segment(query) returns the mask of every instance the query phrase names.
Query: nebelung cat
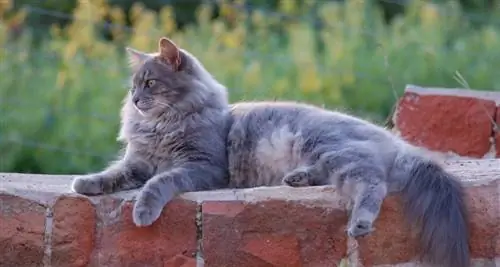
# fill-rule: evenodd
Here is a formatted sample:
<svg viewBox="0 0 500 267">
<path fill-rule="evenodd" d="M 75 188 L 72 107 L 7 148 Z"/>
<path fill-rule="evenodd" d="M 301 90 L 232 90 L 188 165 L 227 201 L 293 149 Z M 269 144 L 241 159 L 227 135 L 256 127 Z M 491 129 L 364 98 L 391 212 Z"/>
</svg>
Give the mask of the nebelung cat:
<svg viewBox="0 0 500 267">
<path fill-rule="evenodd" d="M 75 179 L 72 186 L 74 191 L 84 194 L 99 194 L 143 187 L 138 196 L 133 209 L 133 221 L 138 226 L 146 226 L 151 224 L 159 217 L 164 205 L 180 192 L 215 189 L 224 187 L 228 185 L 226 142 L 229 123 L 227 119 L 228 109 L 227 95 L 225 87 L 217 83 L 195 58 L 186 51 L 180 51 L 175 44 L 164 37 L 159 42 L 159 53 L 148 54 L 127 48 L 133 73 L 132 87 L 125 99 L 121 115 L 122 119 L 119 140 L 125 143 L 125 151 L 121 158 L 99 173 L 89 174 Z"/>
<path fill-rule="evenodd" d="M 228 187 L 240 188 L 262 186 L 274 186 L 284 184 L 296 187 L 334 184 L 352 198 L 353 204 L 347 231 L 350 236 L 356 237 L 370 233 L 384 199 L 388 193 L 401 193 L 408 218 L 418 228 L 423 258 L 428 263 L 444 267 L 468 267 L 470 263 L 468 244 L 469 236 L 461 183 L 424 155 L 421 151 L 380 127 L 358 118 L 305 104 L 289 102 L 264 102 L 227 104 L 225 88 L 214 79 L 195 58 L 166 38 L 161 38 L 159 54 L 148 54 L 129 49 L 134 72 L 133 87 L 125 102 L 122 117 L 121 139 L 127 144 L 124 158 L 102 172 L 77 178 L 72 187 L 77 192 L 87 194 L 107 193 L 144 186 L 134 207 L 134 222 L 139 226 L 150 225 L 158 218 L 164 205 L 178 193 Z"/>
</svg>

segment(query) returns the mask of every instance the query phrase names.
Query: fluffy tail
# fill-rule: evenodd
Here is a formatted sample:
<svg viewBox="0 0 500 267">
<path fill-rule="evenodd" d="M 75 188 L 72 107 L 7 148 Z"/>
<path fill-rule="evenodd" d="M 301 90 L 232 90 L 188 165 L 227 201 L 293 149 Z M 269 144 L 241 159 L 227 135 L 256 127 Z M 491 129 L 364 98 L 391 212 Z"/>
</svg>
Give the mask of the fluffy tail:
<svg viewBox="0 0 500 267">
<path fill-rule="evenodd" d="M 407 183 L 401 192 L 404 200 L 405 210 L 407 217 L 419 231 L 419 236 L 423 260 L 429 263 L 444 267 L 470 267 L 469 240 L 469 234 L 467 222 L 467 211 L 464 204 L 463 189 L 461 184 L 458 180 L 436 163 L 417 156 L 405 155 L 396 160 L 395 168 L 406 173 Z"/>
</svg>

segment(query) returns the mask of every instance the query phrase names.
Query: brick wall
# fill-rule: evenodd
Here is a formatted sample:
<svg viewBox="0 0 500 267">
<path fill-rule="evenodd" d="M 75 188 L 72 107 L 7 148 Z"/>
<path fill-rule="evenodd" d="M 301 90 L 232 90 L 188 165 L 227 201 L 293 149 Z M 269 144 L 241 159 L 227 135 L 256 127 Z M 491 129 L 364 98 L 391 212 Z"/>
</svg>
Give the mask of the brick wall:
<svg viewBox="0 0 500 267">
<path fill-rule="evenodd" d="M 404 138 L 414 144 L 436 151 L 445 152 L 451 155 L 474 158 L 491 158 L 500 157 L 500 134 L 497 126 L 500 122 L 500 92 L 479 91 L 456 89 L 424 88 L 413 85 L 407 85 L 404 95 L 400 99 L 395 113 L 392 119 L 398 133 Z"/>
<path fill-rule="evenodd" d="M 137 228 L 132 224 L 131 214 L 133 191 L 98 197 L 85 197 L 69 192 L 72 177 L 62 176 L 19 174 L 0 174 L 0 267 L 35 266 L 74 267 L 78 266 L 135 267 L 192 267 L 196 266 L 217 267 L 318 267 L 339 266 L 343 260 L 348 266 L 416 266 L 412 263 L 417 254 L 414 242 L 402 217 L 400 202 L 397 196 L 386 198 L 373 234 L 357 240 L 347 238 L 344 231 L 347 221 L 346 203 L 332 187 L 291 188 L 285 187 L 214 191 L 183 194 L 165 207 L 159 221 L 146 228 Z M 492 120 L 498 120 L 497 94 L 487 92 L 481 93 L 460 90 L 425 89 L 410 85 L 401 99 L 394 117 L 395 130 L 412 142 L 443 152 L 474 158 L 493 158 L 499 154 Z M 470 212 L 469 224 L 471 231 L 470 247 L 475 266 L 482 267 L 500 266 L 500 159 L 461 159 L 447 161 L 446 168 L 462 179 L 466 187 L 467 205 Z"/>
</svg>

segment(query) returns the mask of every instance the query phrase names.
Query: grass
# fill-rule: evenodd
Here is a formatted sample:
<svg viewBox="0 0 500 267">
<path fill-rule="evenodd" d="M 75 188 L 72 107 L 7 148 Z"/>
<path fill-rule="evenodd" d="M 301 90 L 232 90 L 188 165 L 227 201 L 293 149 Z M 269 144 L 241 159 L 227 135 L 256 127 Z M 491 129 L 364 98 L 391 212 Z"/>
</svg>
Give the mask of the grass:
<svg viewBox="0 0 500 267">
<path fill-rule="evenodd" d="M 415 1 L 403 17 L 398 17 L 391 25 L 384 24 L 381 12 L 367 1 L 348 0 L 345 4 L 322 1 L 317 16 L 323 27 L 317 27 L 317 21 L 310 19 L 297 19 L 286 23 L 274 16 L 258 11 L 246 14 L 228 5 L 222 5 L 222 16 L 216 20 L 210 20 L 211 8 L 206 5 L 198 10 L 197 20 L 182 30 L 177 29 L 171 9 L 167 6 L 158 15 L 137 5 L 132 10 L 133 17 L 132 30 L 125 27 L 111 27 L 112 42 L 103 37 L 104 17 L 111 16 L 113 25 L 124 25 L 124 15 L 121 10 L 108 6 L 104 0 L 81 1 L 73 15 L 76 19 L 65 28 L 53 27 L 39 44 L 34 47 L 32 35 L 37 28 L 28 29 L 14 39 L 8 31 L 22 19 L 22 13 L 13 18 L 5 18 L 0 10 L 0 74 L 0 150 L 5 151 L 0 161 L 0 171 L 51 173 L 80 173 L 100 170 L 120 148 L 115 139 L 119 124 L 119 111 L 122 99 L 126 93 L 129 72 L 124 55 L 124 45 L 147 51 L 155 51 L 159 36 L 167 36 L 199 58 L 209 71 L 229 88 L 231 101 L 274 99 L 299 100 L 345 110 L 380 123 L 390 111 L 396 95 L 400 95 L 406 84 L 439 87 L 461 87 L 454 77 L 457 70 L 473 89 L 500 90 L 500 78 L 495 67 L 500 57 L 500 29 L 493 24 L 476 27 L 466 19 L 456 3 L 439 6 Z M 280 12 L 294 14 L 293 6 L 283 4 Z"/>
</svg>

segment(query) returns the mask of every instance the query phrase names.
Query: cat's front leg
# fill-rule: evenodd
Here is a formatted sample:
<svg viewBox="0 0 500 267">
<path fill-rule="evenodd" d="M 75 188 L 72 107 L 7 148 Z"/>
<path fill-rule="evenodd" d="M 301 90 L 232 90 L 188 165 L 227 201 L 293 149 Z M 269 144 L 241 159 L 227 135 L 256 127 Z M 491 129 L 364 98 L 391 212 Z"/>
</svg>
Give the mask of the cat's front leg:
<svg viewBox="0 0 500 267">
<path fill-rule="evenodd" d="M 87 195 L 92 195 L 107 194 L 119 191 L 133 189 L 141 187 L 150 176 L 150 172 L 148 166 L 145 165 L 138 162 L 133 162 L 125 160 L 121 160 L 114 163 L 104 170 L 100 172 L 75 177 L 71 186 L 72 190 L 77 193 Z"/>
<path fill-rule="evenodd" d="M 133 221 L 138 226 L 149 226 L 158 219 L 165 205 L 180 193 L 205 190 L 222 187 L 220 182 L 225 180 L 223 168 L 218 167 L 207 164 L 193 162 L 189 162 L 154 176 L 146 183 L 141 191 L 137 196 L 133 211 Z"/>
</svg>

